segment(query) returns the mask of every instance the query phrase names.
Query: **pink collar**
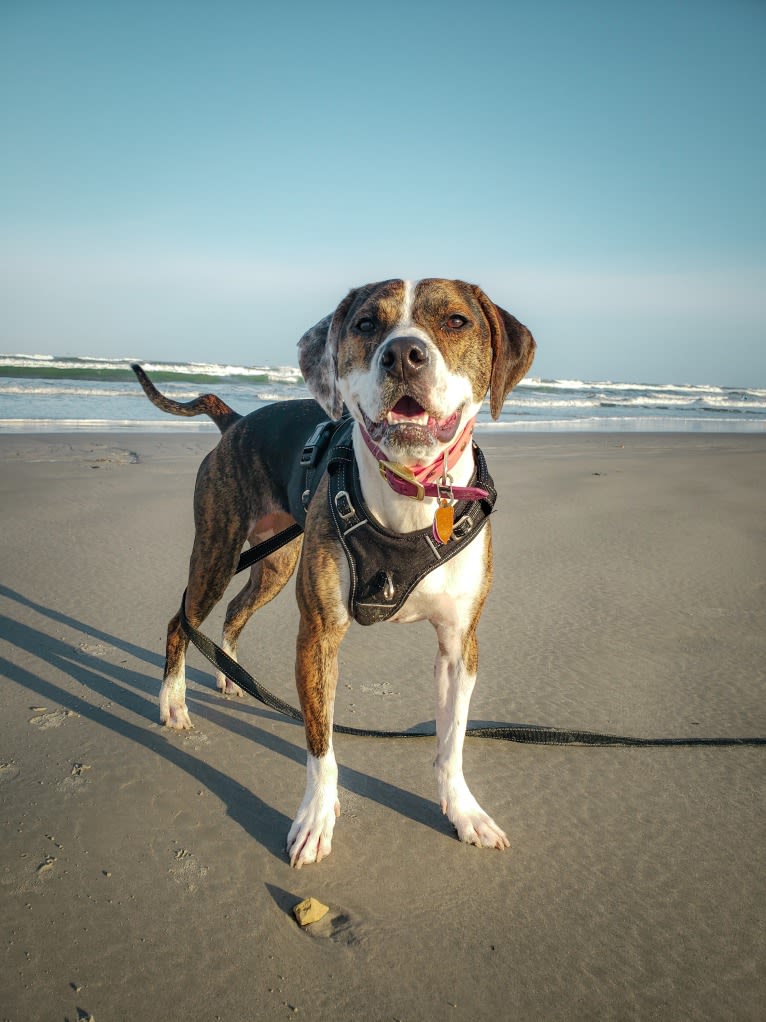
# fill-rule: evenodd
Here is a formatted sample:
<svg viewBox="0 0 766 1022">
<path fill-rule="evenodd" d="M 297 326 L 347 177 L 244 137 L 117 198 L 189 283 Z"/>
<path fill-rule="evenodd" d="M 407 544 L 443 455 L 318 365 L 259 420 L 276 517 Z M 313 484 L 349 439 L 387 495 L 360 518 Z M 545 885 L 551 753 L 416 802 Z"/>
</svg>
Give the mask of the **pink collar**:
<svg viewBox="0 0 766 1022">
<path fill-rule="evenodd" d="M 478 487 L 453 486 L 449 473 L 471 441 L 475 417 L 468 422 L 450 447 L 440 458 L 426 466 L 417 465 L 412 468 L 387 460 L 383 451 L 372 439 L 363 425 L 359 423 L 361 434 L 368 448 L 378 462 L 380 472 L 393 490 L 401 495 L 420 500 L 430 497 L 453 501 L 482 499 L 488 496 L 487 491 Z"/>
</svg>

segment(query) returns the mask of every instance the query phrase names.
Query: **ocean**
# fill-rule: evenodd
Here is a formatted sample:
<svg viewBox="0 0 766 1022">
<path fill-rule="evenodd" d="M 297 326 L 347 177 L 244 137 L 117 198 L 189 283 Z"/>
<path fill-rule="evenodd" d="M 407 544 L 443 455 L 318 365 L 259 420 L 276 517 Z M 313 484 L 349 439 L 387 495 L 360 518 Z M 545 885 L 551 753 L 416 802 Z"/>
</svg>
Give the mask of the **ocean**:
<svg viewBox="0 0 766 1022">
<path fill-rule="evenodd" d="M 574 380 L 548 380 L 528 376 L 509 395 L 498 423 L 492 422 L 486 402 L 479 416 L 477 430 L 530 431 L 599 431 L 760 432 L 766 429 L 766 389 L 668 383 L 642 383 Z M 180 418 L 161 413 L 146 399 L 130 367 L 131 359 L 107 359 L 37 355 L 0 355 L 0 432 L 174 432 L 215 431 L 215 426 L 205 418 Z M 274 401 L 310 397 L 297 367 L 248 367 L 211 363 L 141 363 L 164 394 L 183 402 L 209 390 L 219 395 L 227 404 L 243 414 Z"/>
</svg>

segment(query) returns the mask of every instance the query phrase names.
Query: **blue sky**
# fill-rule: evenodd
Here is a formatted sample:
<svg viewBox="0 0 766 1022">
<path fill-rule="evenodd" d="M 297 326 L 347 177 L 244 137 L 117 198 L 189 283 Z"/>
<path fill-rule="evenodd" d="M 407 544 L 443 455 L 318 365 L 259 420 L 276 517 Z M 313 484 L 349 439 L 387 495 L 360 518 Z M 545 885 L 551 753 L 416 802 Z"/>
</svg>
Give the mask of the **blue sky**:
<svg viewBox="0 0 766 1022">
<path fill-rule="evenodd" d="M 297 338 L 356 284 L 389 277 L 456 276 L 474 282 L 531 328 L 540 347 L 533 373 L 542 377 L 766 386 L 766 48 L 766 4 L 761 0 L 574 0 L 352 3 L 174 2 L 59 2 L 5 0 L 0 9 L 0 351 L 295 365 Z"/>
</svg>

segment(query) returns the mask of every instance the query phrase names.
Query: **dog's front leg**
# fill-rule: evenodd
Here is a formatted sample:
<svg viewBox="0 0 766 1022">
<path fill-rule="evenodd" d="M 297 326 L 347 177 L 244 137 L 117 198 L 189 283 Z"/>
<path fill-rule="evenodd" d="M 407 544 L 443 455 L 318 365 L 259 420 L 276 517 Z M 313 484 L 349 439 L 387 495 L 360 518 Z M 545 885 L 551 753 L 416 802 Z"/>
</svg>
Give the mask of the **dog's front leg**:
<svg viewBox="0 0 766 1022">
<path fill-rule="evenodd" d="M 337 785 L 338 772 L 332 742 L 334 703 L 338 672 L 338 650 L 349 624 L 349 616 L 339 597 L 339 586 L 333 585 L 331 580 L 339 575 L 330 557 L 320 559 L 325 562 L 324 569 L 315 564 L 309 566 L 304 553 L 296 588 L 301 615 L 296 654 L 296 680 L 304 721 L 307 745 L 307 780 L 305 793 L 287 838 L 287 851 L 293 868 L 319 861 L 330 854 L 335 820 L 340 813 Z"/>
<path fill-rule="evenodd" d="M 475 684 L 478 661 L 478 647 L 474 622 L 467 634 L 461 628 L 445 622 L 436 623 L 439 646 L 435 669 L 437 696 L 436 728 L 437 732 L 437 755 L 434 763 L 440 806 L 455 828 L 461 841 L 479 846 L 503 849 L 510 845 L 505 833 L 482 808 L 472 794 L 464 778 L 462 756 L 471 695 Z"/>
</svg>

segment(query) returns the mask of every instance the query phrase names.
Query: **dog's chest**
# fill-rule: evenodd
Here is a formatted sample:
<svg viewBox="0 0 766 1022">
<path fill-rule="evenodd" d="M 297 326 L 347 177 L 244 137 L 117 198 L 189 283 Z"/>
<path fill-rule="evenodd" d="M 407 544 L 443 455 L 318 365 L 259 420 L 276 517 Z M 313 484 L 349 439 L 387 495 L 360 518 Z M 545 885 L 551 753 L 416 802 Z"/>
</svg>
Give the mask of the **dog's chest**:
<svg viewBox="0 0 766 1022">
<path fill-rule="evenodd" d="M 401 608 L 390 620 L 395 623 L 406 624 L 428 619 L 435 624 L 452 625 L 462 630 L 472 618 L 477 598 L 487 587 L 489 576 L 489 529 L 485 528 L 480 536 L 453 559 L 437 568 L 420 581 Z"/>
<path fill-rule="evenodd" d="M 331 454 L 328 465 L 327 508 L 334 532 L 346 557 L 348 570 L 346 607 L 359 624 L 369 625 L 393 619 L 414 620 L 424 617 L 432 619 L 433 598 L 446 594 L 459 602 L 472 602 L 486 572 L 488 551 L 486 536 L 481 537 L 494 504 L 495 492 L 482 453 L 476 447 L 477 473 L 484 499 L 464 500 L 456 505 L 457 522 L 448 541 L 442 544 L 428 527 L 413 532 L 399 533 L 383 527 L 369 510 L 362 493 L 357 464 L 351 444 L 338 443 Z"/>
</svg>

